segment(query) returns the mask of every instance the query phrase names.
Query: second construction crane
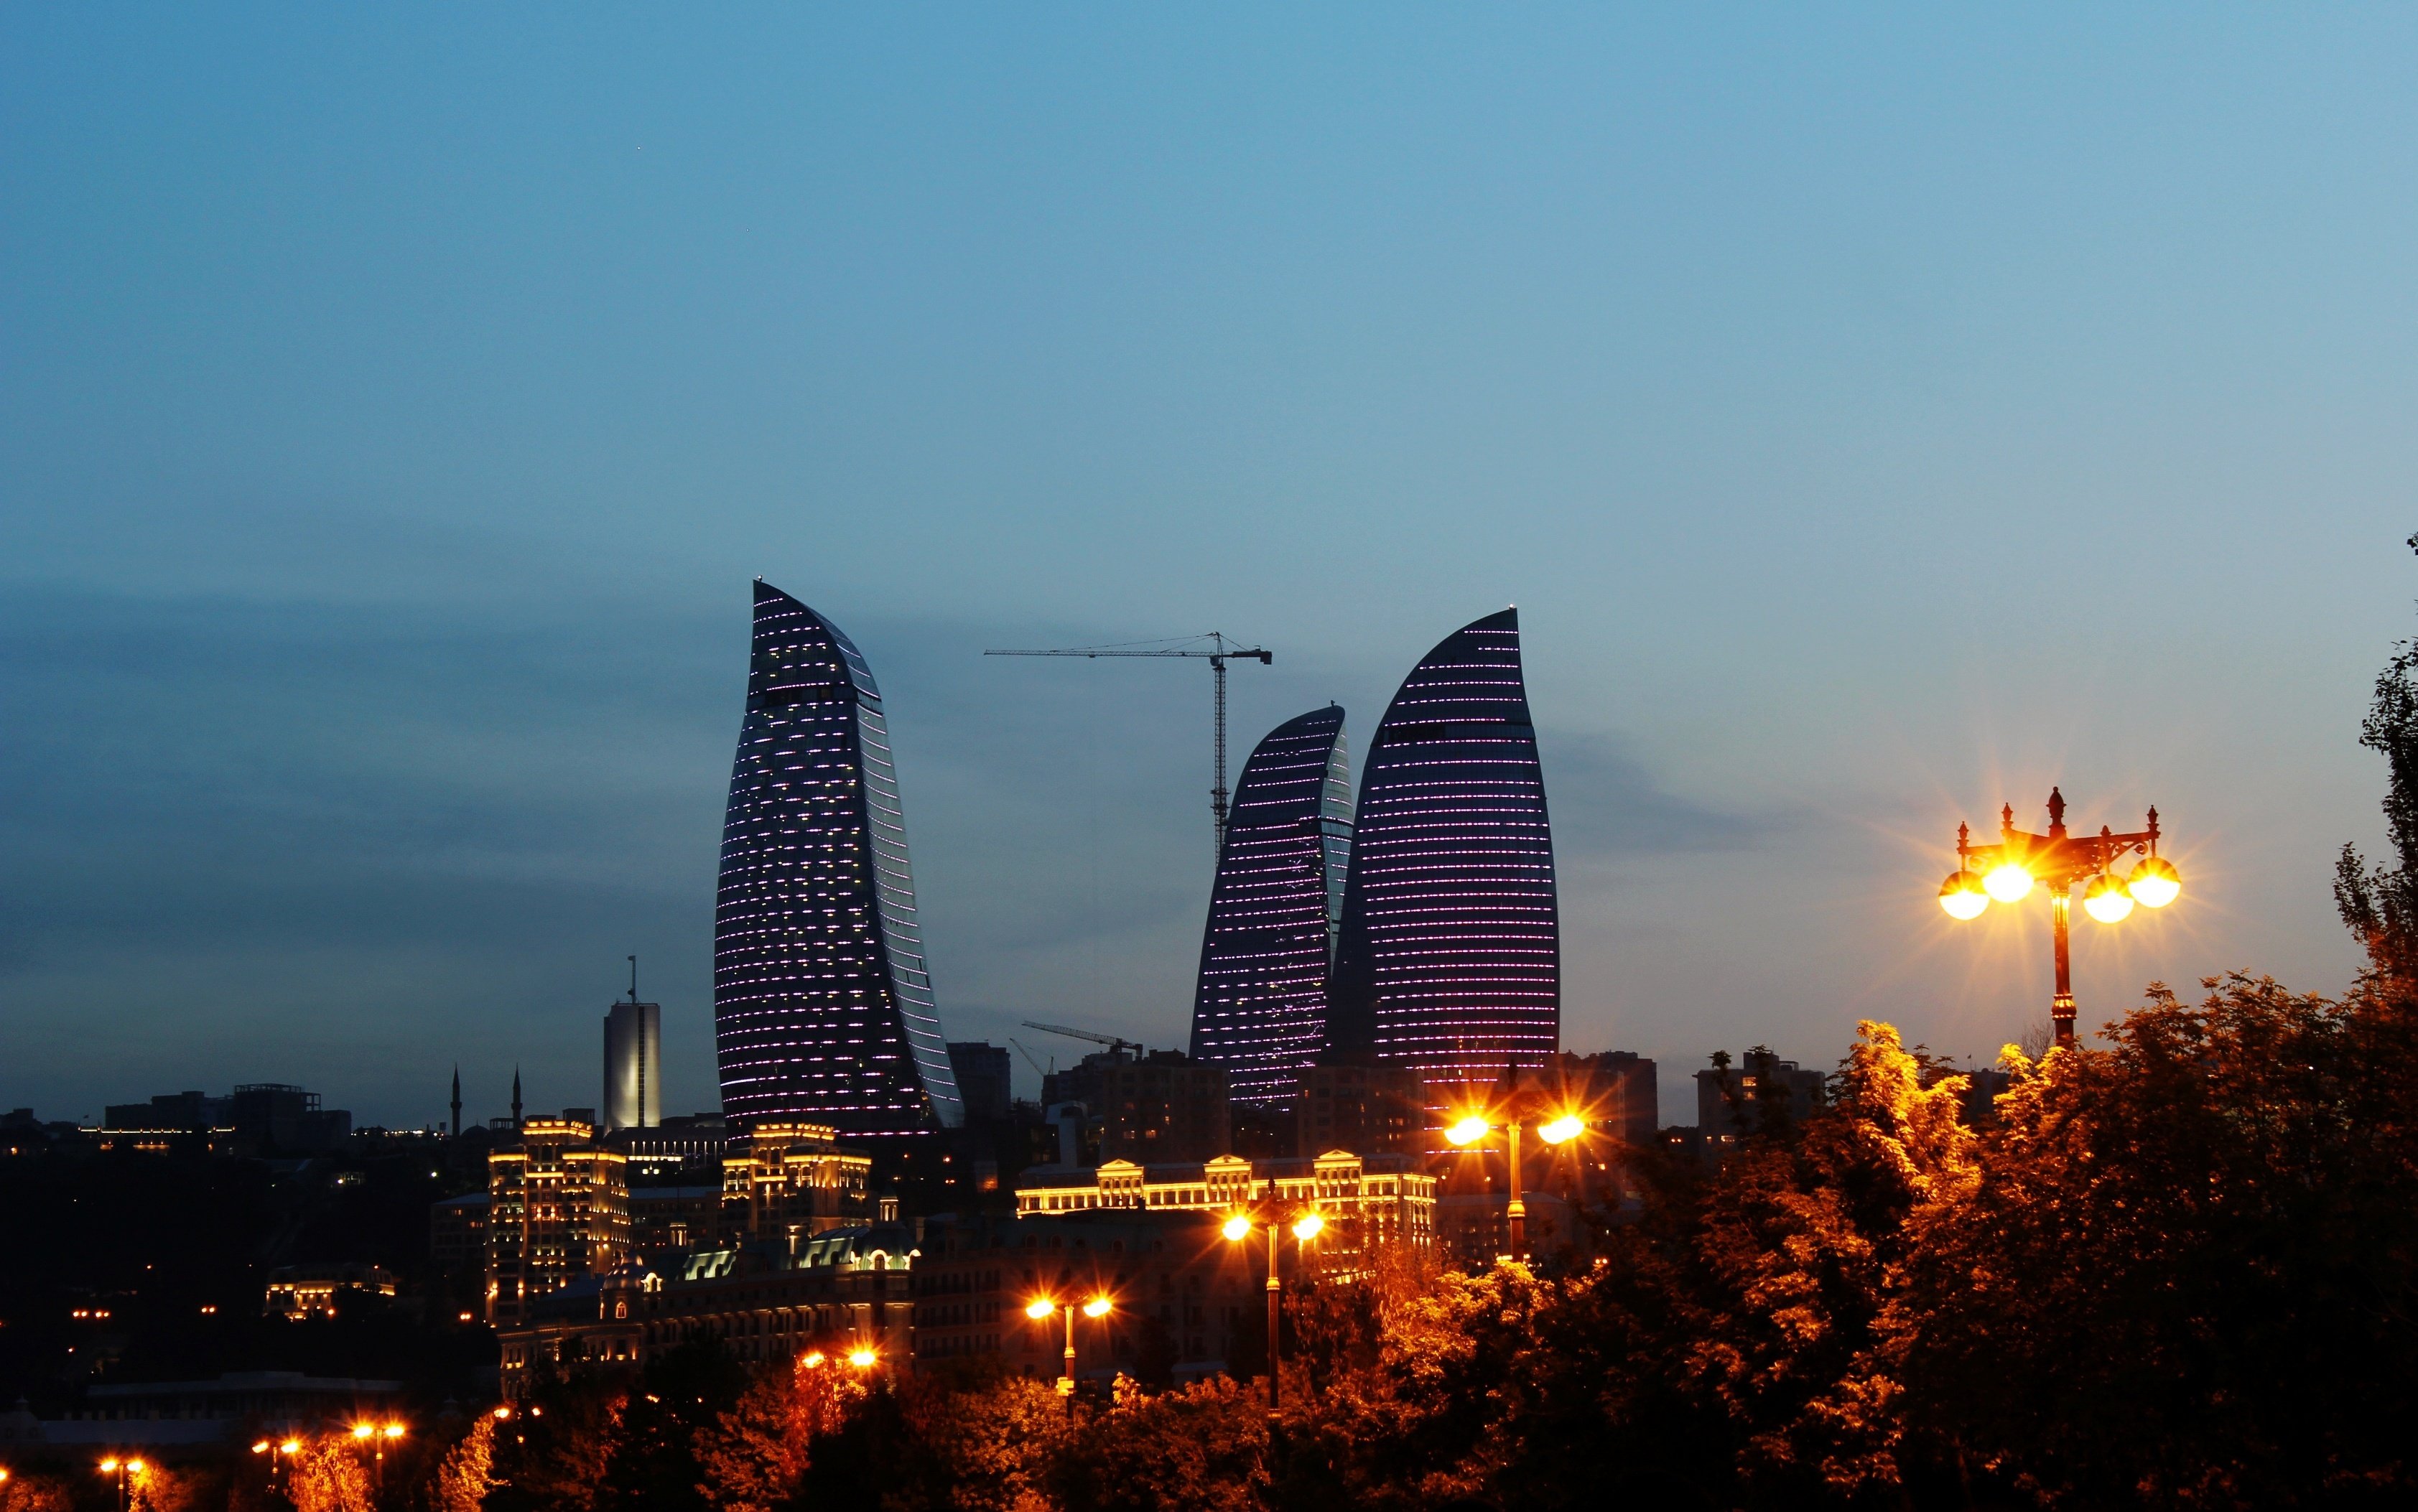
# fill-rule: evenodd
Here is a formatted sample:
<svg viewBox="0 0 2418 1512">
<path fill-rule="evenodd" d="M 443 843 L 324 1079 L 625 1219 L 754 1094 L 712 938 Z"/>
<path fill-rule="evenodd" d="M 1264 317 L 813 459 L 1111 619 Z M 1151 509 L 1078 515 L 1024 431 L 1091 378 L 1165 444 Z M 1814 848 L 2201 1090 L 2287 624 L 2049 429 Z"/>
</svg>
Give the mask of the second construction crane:
<svg viewBox="0 0 2418 1512">
<path fill-rule="evenodd" d="M 1228 821 L 1226 664 L 1231 660 L 1251 661 L 1272 665 L 1272 652 L 1256 646 L 1245 647 L 1216 631 L 1196 636 L 1067 649 L 985 650 L 986 656 L 1110 657 L 1208 660 L 1212 667 L 1214 687 L 1213 782 L 1211 801 L 1215 836 L 1220 851 Z"/>
</svg>

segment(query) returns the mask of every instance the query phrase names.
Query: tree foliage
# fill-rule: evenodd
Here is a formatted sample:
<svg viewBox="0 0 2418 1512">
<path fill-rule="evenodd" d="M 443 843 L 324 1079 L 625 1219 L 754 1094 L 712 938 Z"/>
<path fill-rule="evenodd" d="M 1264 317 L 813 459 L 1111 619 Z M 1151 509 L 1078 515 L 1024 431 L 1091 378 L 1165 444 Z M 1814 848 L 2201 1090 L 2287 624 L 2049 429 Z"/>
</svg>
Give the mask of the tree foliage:
<svg viewBox="0 0 2418 1512">
<path fill-rule="evenodd" d="M 372 1512 L 370 1475 L 355 1444 L 346 1437 L 329 1435 L 309 1440 L 288 1464 L 287 1494 L 297 1512 Z"/>
<path fill-rule="evenodd" d="M 494 1473 L 496 1419 L 482 1413 L 472 1422 L 467 1431 L 444 1452 L 431 1471 L 421 1498 L 429 1512 L 480 1512 L 485 1498 L 497 1484 Z"/>
</svg>

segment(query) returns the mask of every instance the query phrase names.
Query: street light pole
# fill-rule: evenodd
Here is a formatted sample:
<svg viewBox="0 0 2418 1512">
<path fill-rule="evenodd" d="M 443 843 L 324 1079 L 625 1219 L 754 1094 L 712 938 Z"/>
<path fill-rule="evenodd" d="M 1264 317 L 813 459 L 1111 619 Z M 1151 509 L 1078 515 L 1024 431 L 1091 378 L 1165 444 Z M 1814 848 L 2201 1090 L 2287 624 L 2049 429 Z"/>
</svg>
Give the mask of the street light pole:
<svg viewBox="0 0 2418 1512">
<path fill-rule="evenodd" d="M 1025 1309 L 1027 1317 L 1038 1322 L 1047 1320 L 1053 1310 L 1064 1312 L 1064 1335 L 1062 1375 L 1057 1389 L 1064 1399 L 1066 1414 L 1071 1422 L 1075 1413 L 1076 1375 L 1075 1305 L 1070 1299 L 1062 1304 L 1044 1297 L 1034 1299 Z M 1081 1306 L 1084 1316 L 1097 1320 L 1113 1310 L 1113 1303 L 1107 1294 L 1097 1294 Z"/>
<path fill-rule="evenodd" d="M 1507 1212 L 1509 1242 L 1512 1255 L 1524 1261 L 1528 1257 L 1525 1229 L 1525 1208 L 1523 1193 L 1524 1185 L 1521 1162 L 1521 1120 L 1515 1117 L 1507 1122 L 1508 1202 Z"/>
<path fill-rule="evenodd" d="M 1271 1209 L 1263 1209 L 1268 1235 L 1268 1275 L 1265 1289 L 1267 1303 L 1268 1394 L 1267 1413 L 1273 1423 L 1280 1403 L 1281 1286 L 1279 1268 L 1279 1245 L 1282 1221 Z M 1314 1209 L 1302 1212 L 1291 1226 L 1296 1239 L 1296 1253 L 1323 1230 L 1324 1220 Z M 1219 1230 L 1227 1240 L 1239 1245 L 1248 1240 L 1256 1220 L 1248 1213 L 1237 1213 L 1228 1218 Z"/>
<path fill-rule="evenodd" d="M 1268 1413 L 1272 1419 L 1278 1413 L 1279 1403 L 1279 1369 L 1281 1293 L 1278 1268 L 1279 1223 L 1272 1219 L 1267 1225 L 1268 1242 L 1268 1273 L 1265 1290 L 1267 1309 L 1269 1371 L 1268 1376 Z"/>
<path fill-rule="evenodd" d="M 2181 890 L 2178 872 L 2157 853 L 2161 833 L 2156 808 L 2148 810 L 2146 830 L 2120 834 L 2104 826 L 2096 835 L 2072 836 L 2064 823 L 2065 801 L 2054 787 L 2047 803 L 2051 825 L 2044 835 L 2016 830 L 2011 804 L 2002 806 L 2000 842 L 1995 846 L 1971 844 L 1969 825 L 1959 823 L 1957 848 L 1958 866 L 1939 890 L 1939 903 L 1951 917 L 1965 922 L 1978 916 L 1993 901 L 2012 905 L 2026 897 L 2036 882 L 2048 888 L 2051 904 L 2054 976 L 2052 1013 L 2056 1046 L 2072 1049 L 2076 1014 L 2070 966 L 2070 915 L 2073 889 L 2087 882 L 2083 905 L 2095 920 L 2111 925 L 2128 916 L 2135 903 L 2156 909 L 2172 902 Z M 2111 865 L 2130 852 L 2143 856 L 2121 878 L 2112 872 Z"/>
<path fill-rule="evenodd" d="M 1585 1121 L 1575 1112 L 1539 1107 L 1534 1096 L 1515 1092 L 1509 1102 L 1501 1106 L 1499 1125 L 1492 1113 L 1476 1112 L 1463 1116 L 1445 1130 L 1446 1140 L 1459 1148 L 1475 1144 L 1498 1126 L 1506 1133 L 1509 1195 L 1507 1211 L 1510 1258 L 1524 1262 L 1529 1260 L 1521 1162 L 1521 1141 L 1523 1125 L 1529 1118 L 1538 1119 L 1537 1133 L 1549 1146 L 1562 1146 L 1585 1131 Z"/>
</svg>

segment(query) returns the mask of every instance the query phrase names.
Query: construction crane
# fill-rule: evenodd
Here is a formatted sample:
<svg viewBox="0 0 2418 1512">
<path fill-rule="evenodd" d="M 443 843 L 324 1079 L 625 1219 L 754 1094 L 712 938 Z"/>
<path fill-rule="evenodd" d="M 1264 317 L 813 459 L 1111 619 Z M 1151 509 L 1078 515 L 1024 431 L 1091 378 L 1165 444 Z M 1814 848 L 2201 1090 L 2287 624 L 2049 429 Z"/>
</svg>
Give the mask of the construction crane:
<svg viewBox="0 0 2418 1512">
<path fill-rule="evenodd" d="M 1229 660 L 1256 661 L 1263 665 L 1272 664 L 1272 652 L 1259 647 L 1244 647 L 1215 631 L 1199 636 L 1056 649 L 988 649 L 985 656 L 1194 659 L 1206 659 L 1212 666 L 1214 689 L 1213 784 L 1211 798 L 1215 838 L 1221 852 L 1228 820 L 1226 664 Z"/>
<path fill-rule="evenodd" d="M 1035 1056 L 1019 1042 L 1011 1037 L 1008 1043 L 1018 1051 L 1036 1073 L 1046 1077 L 1054 1074 L 1054 1055 L 1051 1059 L 1051 1066 L 1046 1070 Z"/>
<path fill-rule="evenodd" d="M 1035 1021 L 1022 1021 L 1022 1027 L 1108 1046 L 1117 1054 L 1129 1049 L 1139 1054 L 1145 1049 L 1141 1044 L 1126 1040 L 1121 1037 L 1070 1027 L 1048 1024 Z"/>
</svg>

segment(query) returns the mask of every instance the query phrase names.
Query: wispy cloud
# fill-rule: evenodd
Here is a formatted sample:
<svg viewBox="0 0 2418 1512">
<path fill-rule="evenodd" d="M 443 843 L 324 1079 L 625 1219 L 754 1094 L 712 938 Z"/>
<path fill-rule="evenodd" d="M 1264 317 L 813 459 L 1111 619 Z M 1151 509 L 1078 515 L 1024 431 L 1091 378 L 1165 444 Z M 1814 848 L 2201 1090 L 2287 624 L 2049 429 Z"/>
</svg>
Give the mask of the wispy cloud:
<svg viewBox="0 0 2418 1512">
<path fill-rule="evenodd" d="M 1779 829 L 1776 821 L 1762 817 L 1714 809 L 1671 790 L 1620 738 L 1598 733 L 1556 732 L 1547 728 L 1539 737 L 1557 860 L 1564 865 L 1614 861 L 1635 855 L 1737 848 L 1757 844 Z"/>
</svg>

